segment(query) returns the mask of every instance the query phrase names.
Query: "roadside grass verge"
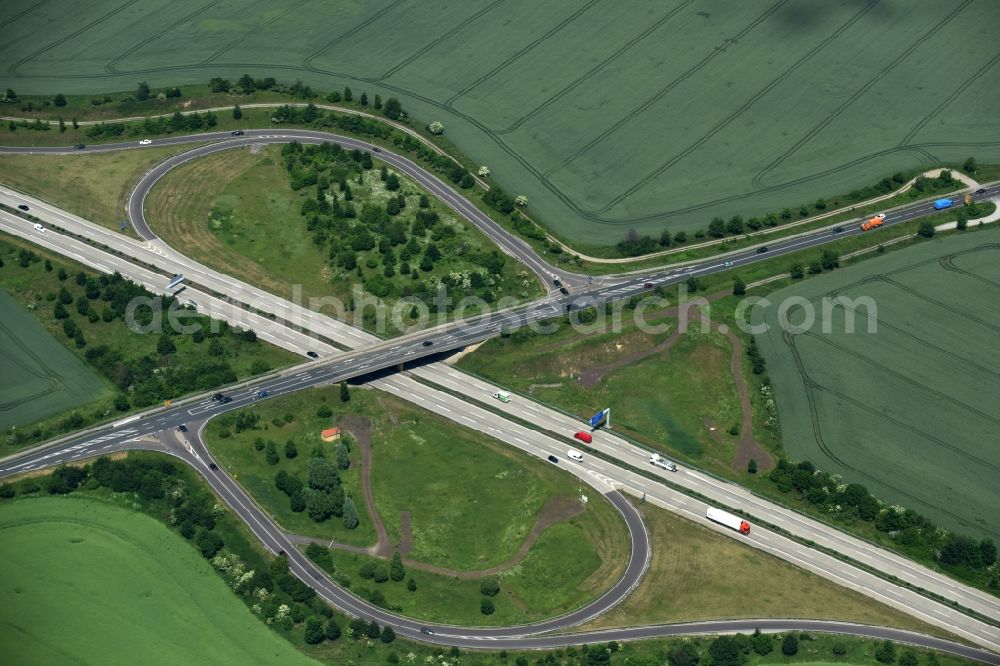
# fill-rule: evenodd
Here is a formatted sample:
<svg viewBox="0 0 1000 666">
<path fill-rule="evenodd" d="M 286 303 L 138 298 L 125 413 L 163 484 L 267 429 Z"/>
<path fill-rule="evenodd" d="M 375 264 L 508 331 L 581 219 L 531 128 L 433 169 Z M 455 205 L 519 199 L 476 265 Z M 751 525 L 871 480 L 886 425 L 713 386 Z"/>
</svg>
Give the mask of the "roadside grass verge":
<svg viewBox="0 0 1000 666">
<path fill-rule="evenodd" d="M 734 619 L 744 617 L 819 618 L 906 629 L 955 639 L 949 633 L 795 566 L 740 543 L 650 504 L 640 505 L 654 547 L 652 561 L 644 579 L 626 600 L 602 616 L 583 626 L 588 629 L 716 619 Z"/>
<path fill-rule="evenodd" d="M 52 155 L 0 155 L 0 183 L 38 197 L 92 222 L 115 231 L 120 231 L 120 223 L 127 220 L 125 205 L 133 187 L 144 174 L 157 164 L 176 154 L 191 149 L 193 145 L 166 147 L 146 147 L 100 154 L 75 154 L 62 156 Z M 128 227 L 128 235 L 135 236 L 134 232 Z"/>
</svg>

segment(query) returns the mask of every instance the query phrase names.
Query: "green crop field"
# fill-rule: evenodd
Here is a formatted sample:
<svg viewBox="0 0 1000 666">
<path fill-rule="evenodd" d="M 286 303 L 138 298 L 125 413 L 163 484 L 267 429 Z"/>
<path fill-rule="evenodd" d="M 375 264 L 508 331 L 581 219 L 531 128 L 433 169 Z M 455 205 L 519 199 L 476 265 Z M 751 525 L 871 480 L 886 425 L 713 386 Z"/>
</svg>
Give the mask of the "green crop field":
<svg viewBox="0 0 1000 666">
<path fill-rule="evenodd" d="M 678 0 L 632 4 L 626 12 L 616 2 L 548 3 L 520 0 L 484 4 L 442 0 L 429 4 L 389 0 L 277 6 L 252 0 L 207 5 L 197 0 L 158 1 L 135 5 L 103 0 L 87 3 L 13 1 L 0 10 L 6 40 L 0 45 L 1 85 L 22 94 L 88 94 L 132 90 L 141 79 L 155 86 L 203 83 L 215 75 L 236 79 L 242 72 L 304 82 L 319 90 L 352 89 L 399 98 L 415 119 L 443 122 L 446 136 L 477 162 L 489 165 L 498 184 L 529 199 L 530 209 L 558 233 L 582 246 L 615 243 L 630 226 L 645 232 L 702 227 L 713 215 L 753 215 L 844 192 L 899 170 L 977 156 L 981 162 L 1000 160 L 999 52 L 994 32 L 1000 20 L 1000 5 L 990 0 L 820 3 L 804 0 L 734 3 L 721 0 Z"/>
<path fill-rule="evenodd" d="M 878 258 L 769 294 L 772 305 L 762 315 L 770 330 L 757 336 L 775 387 L 785 446 L 794 459 L 809 459 L 825 471 L 842 474 L 846 482 L 862 483 L 876 496 L 917 511 L 946 528 L 998 539 L 1000 526 L 992 517 L 1000 501 L 1000 453 L 992 436 L 1000 427 L 1000 353 L 995 345 L 1000 328 L 1000 314 L 993 305 L 1000 294 L 1000 230 L 990 229 L 967 235 L 941 239 Z M 869 335 L 865 308 L 858 308 L 854 333 L 845 333 L 845 308 L 832 307 L 830 317 L 822 317 L 821 299 L 840 295 L 853 299 L 871 298 L 875 305 L 877 330 Z M 801 333 L 783 332 L 778 325 L 778 305 L 793 296 L 813 305 L 817 315 L 816 325 Z M 789 320 L 799 324 L 805 306 L 791 307 Z M 824 320 L 830 323 L 828 334 L 821 329 Z"/>
<path fill-rule="evenodd" d="M 84 665 L 133 662 L 138 654 L 145 664 L 212 663 L 216 664 L 313 663 L 258 619 L 228 587 L 197 550 L 152 517 L 95 501 L 78 498 L 23 499 L 0 507 L 0 536 L 4 561 L 0 574 L 0 641 L 6 663 L 29 664 L 79 663 Z"/>
<path fill-rule="evenodd" d="M 78 358 L 48 332 L 39 322 L 8 294 L 0 288 L 0 371 L 4 378 L 0 391 L 0 430 L 7 430 L 65 412 L 111 395 L 110 388 Z"/>
</svg>

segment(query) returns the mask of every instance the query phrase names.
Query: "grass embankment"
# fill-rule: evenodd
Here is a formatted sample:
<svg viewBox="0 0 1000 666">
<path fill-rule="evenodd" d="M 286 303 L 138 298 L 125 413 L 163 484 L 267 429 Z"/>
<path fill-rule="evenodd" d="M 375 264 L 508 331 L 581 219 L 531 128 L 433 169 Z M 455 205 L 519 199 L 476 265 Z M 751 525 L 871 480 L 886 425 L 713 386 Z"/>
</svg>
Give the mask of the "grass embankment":
<svg viewBox="0 0 1000 666">
<path fill-rule="evenodd" d="M 340 402 L 329 389 L 318 389 L 268 401 L 251 410 L 260 416 L 259 429 L 219 437 L 229 426 L 221 419 L 211 421 L 206 436 L 215 455 L 285 528 L 311 536 L 371 546 L 375 539 L 354 538 L 336 517 L 317 524 L 305 513 L 293 513 L 288 499 L 275 487 L 275 474 L 283 469 L 305 480 L 306 460 L 316 446 L 324 448 L 331 459 L 333 444 L 320 444 L 319 431 L 332 425 L 349 425 L 360 443 L 351 451 L 351 466 L 345 473 L 345 486 L 359 508 L 362 524 L 372 524 L 351 475 L 363 475 L 361 447 L 370 436 L 374 501 L 388 533 L 385 556 L 398 546 L 406 558 L 452 572 L 473 572 L 468 581 L 454 585 L 450 575 L 435 578 L 413 568 L 419 591 L 410 594 L 402 583 L 391 582 L 377 587 L 390 602 L 422 617 L 497 623 L 537 619 L 579 606 L 615 582 L 627 561 L 628 543 L 626 528 L 612 506 L 573 478 L 486 437 L 383 394 L 355 388 L 348 403 Z M 481 616 L 478 597 L 479 574 L 493 567 L 503 582 L 494 618 Z M 257 437 L 276 440 L 295 439 L 300 453 L 298 458 L 269 465 L 252 444 Z M 542 517 L 555 523 L 543 530 L 522 561 L 520 551 Z M 356 582 L 361 561 L 344 554 L 340 572 Z M 324 407 L 330 410 L 331 416 L 317 416 Z"/>
<path fill-rule="evenodd" d="M 0 571 L 0 602 L 5 620 L 0 621 L 0 639 L 7 663 L 109 663 L 141 656 L 147 664 L 207 663 L 228 664 L 261 663 L 313 663 L 255 617 L 231 592 L 206 559 L 160 522 L 147 515 L 81 497 L 61 498 L 48 497 L 11 502 L 0 508 L 0 537 L 3 541 L 5 566 Z"/>
<path fill-rule="evenodd" d="M 187 335 L 172 332 L 166 312 L 170 298 L 158 302 L 163 326 L 147 333 L 135 333 L 126 320 L 127 305 L 135 298 L 148 298 L 155 305 L 154 295 L 128 281 L 98 274 L 74 262 L 7 235 L 0 235 L 0 285 L 18 304 L 28 308 L 45 331 L 91 369 L 96 369 L 107 382 L 106 387 L 87 396 L 93 403 L 76 405 L 77 410 L 18 428 L 4 441 L 4 447 L 19 447 L 129 411 L 134 407 L 144 407 L 198 390 L 206 390 L 292 363 L 297 356 L 195 313 L 179 314 L 178 319 L 189 324 L 200 323 L 201 331 Z M 149 324 L 150 307 L 136 308 L 135 324 Z"/>
<path fill-rule="evenodd" d="M 644 579 L 625 601 L 601 617 L 584 626 L 588 629 L 742 617 L 821 618 L 899 628 L 950 637 L 945 631 L 771 556 L 749 548 L 662 509 L 647 504 L 640 507 L 654 547 L 652 561 Z"/>
<path fill-rule="evenodd" d="M 5 431 L 89 405 L 101 405 L 108 402 L 113 392 L 111 386 L 61 343 L 27 310 L 4 291 L 0 290 L 0 371 L 5 379 L 0 389 L 0 430 Z"/>
<path fill-rule="evenodd" d="M 151 147 L 100 154 L 44 155 L 0 155 L 0 183 L 38 197 L 85 219 L 116 231 L 120 231 L 120 223 L 127 220 L 125 209 L 127 199 L 138 180 L 155 165 L 178 153 L 191 149 L 195 144 L 185 146 Z M 130 226 L 127 233 L 134 236 Z"/>
</svg>

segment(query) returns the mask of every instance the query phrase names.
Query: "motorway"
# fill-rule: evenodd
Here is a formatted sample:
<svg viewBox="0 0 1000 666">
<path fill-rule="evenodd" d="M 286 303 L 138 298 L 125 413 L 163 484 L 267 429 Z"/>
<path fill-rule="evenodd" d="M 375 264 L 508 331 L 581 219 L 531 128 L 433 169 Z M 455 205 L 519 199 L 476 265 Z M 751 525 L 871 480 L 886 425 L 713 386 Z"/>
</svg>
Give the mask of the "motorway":
<svg viewBox="0 0 1000 666">
<path fill-rule="evenodd" d="M 375 348 L 367 349 L 363 352 L 354 352 L 337 356 L 338 367 L 341 362 L 346 364 L 341 370 L 351 376 L 369 373 L 377 369 L 393 367 L 403 360 L 408 360 L 431 353 L 436 353 L 448 349 L 461 346 L 465 346 L 468 342 L 490 337 L 497 332 L 504 321 L 509 325 L 513 323 L 539 320 L 553 316 L 562 312 L 562 302 L 558 302 L 551 296 L 539 306 L 531 308 L 519 313 L 509 313 L 487 325 L 481 323 L 470 326 L 455 326 L 456 334 L 450 334 L 433 340 L 434 344 L 429 348 L 423 346 L 423 341 L 429 339 L 423 335 L 413 338 L 399 339 L 384 343 L 376 342 Z M 601 294 L 610 298 L 617 298 L 626 297 L 635 293 L 643 293 L 645 289 L 644 283 L 658 280 L 662 284 L 670 284 L 685 279 L 691 274 L 702 274 L 722 269 L 721 263 L 716 266 L 711 265 L 690 267 L 681 271 L 674 270 L 664 274 L 640 278 L 615 284 L 601 285 L 590 291 L 590 295 Z M 85 452 L 89 453 L 98 452 L 110 446 L 114 446 L 115 437 L 107 437 L 116 433 L 101 433 L 100 435 L 81 442 L 71 442 L 59 447 L 59 451 L 55 452 L 49 451 L 35 458 L 33 462 L 26 459 L 19 459 L 16 466 L 21 469 L 33 468 L 35 464 L 42 465 L 55 464 L 66 457 L 63 456 L 78 457 Z M 285 386 L 275 386 L 279 392 L 285 388 L 292 390 L 308 385 L 313 385 L 330 381 L 338 381 L 343 374 L 335 376 L 318 374 L 314 375 L 303 375 L 296 377 L 294 376 L 290 379 L 307 380 L 316 380 L 309 383 L 302 381 L 288 381 L 290 378 L 283 378 Z M 170 417 L 169 409 L 158 413 L 146 421 L 142 421 L 143 427 L 148 426 L 155 428 L 149 432 L 161 431 L 177 422 Z M 909 210 L 903 211 L 898 218 L 891 216 L 887 219 L 887 224 L 898 223 L 919 215 L 919 211 Z M 419 369 L 413 373 L 432 373 L 431 381 L 442 382 L 443 380 L 440 374 L 432 375 L 438 364 L 433 364 Z M 134 427 L 121 427 L 120 438 L 124 441 L 142 433 Z M 10 227 L 23 231 L 25 222 L 15 217 L 11 218 L 4 218 L 5 228 Z M 40 234 L 34 238 L 39 241 L 44 235 L 46 242 L 58 242 L 68 237 L 57 234 Z M 233 394 L 234 402 L 227 407 L 231 408 L 244 405 L 248 397 L 252 402 L 252 396 Z M 83 246 L 72 251 L 72 254 L 92 255 L 96 253 L 94 249 Z M 561 428 L 566 427 L 566 417 L 555 412 L 556 418 L 551 419 Z M 797 244 L 785 251 L 794 251 L 801 248 L 802 238 L 798 238 L 786 242 Z M 761 515 L 767 517 L 768 522 L 774 522 L 770 513 L 765 513 L 769 509 L 773 509 L 764 504 L 761 509 Z M 746 261 L 752 261 L 761 257 L 755 253 L 751 254 L 746 251 Z M 158 247 L 150 251 L 162 258 L 164 247 Z M 735 496 L 737 500 L 745 500 L 749 493 L 743 491 Z M 318 366 L 306 372 L 318 372 L 324 370 L 323 364 L 313 364 Z M 509 422 L 501 424 L 500 432 L 508 432 L 510 428 Z M 40 202 L 32 202 L 32 214 L 40 214 L 35 206 L 41 206 Z M 766 255 L 771 256 L 777 252 L 778 243 L 771 243 L 772 251 Z M 272 138 L 285 140 L 289 140 L 287 134 L 279 137 L 272 135 L 266 135 L 268 139 Z M 827 241 L 831 236 L 827 230 L 818 240 Z M 458 389 L 468 391 L 468 384 L 463 385 L 459 377 Z M 557 441 L 553 440 L 556 452 L 565 447 Z M 719 481 L 707 477 L 710 485 L 720 486 Z M 962 592 L 960 586 L 950 585 L 952 596 L 956 590 Z M 7 473 L 14 471 L 6 467 L 0 467 L 0 474 Z M 186 414 L 179 418 L 189 419 L 200 414 Z M 202 298 L 209 299 L 208 295 L 201 295 L 199 299 L 199 310 L 202 306 Z M 740 260 L 740 256 L 734 256 L 727 259 L 735 263 Z M 276 328 L 275 323 L 269 320 L 264 320 L 272 329 Z M 22 200 L 25 198 L 15 194 L 6 193 L 7 196 L 12 196 Z M 635 455 L 634 451 L 630 452 L 626 449 L 622 449 L 623 455 L 628 454 Z M 996 188 L 987 191 L 986 197 L 992 195 Z M 573 423 L 570 418 L 572 428 L 578 428 L 580 423 Z M 468 409 L 464 406 L 460 406 L 459 409 L 466 409 L 465 415 L 468 420 Z M 816 238 L 811 239 L 805 238 L 807 242 L 815 244 Z M 273 301 L 278 300 L 265 293 L 261 296 L 268 297 Z M 735 502 L 726 502 L 731 506 L 742 506 Z M 343 335 L 343 330 L 336 330 L 335 335 Z M 105 232 L 121 240 L 122 236 Z M 90 443 L 95 439 L 103 439 L 96 444 Z M 361 332 L 359 337 L 371 337 Z M 356 339 L 351 341 L 356 345 L 361 341 Z M 106 266 L 102 266 L 101 270 L 111 270 Z M 390 378 L 376 381 L 388 381 L 395 378 Z M 260 335 L 262 329 L 255 327 Z M 911 563 L 911 568 L 920 569 Z M 689 471 L 685 471 L 685 477 L 689 476 Z M 798 534 L 799 532 L 793 528 L 792 532 Z M 629 446 L 625 441 L 620 445 Z M 370 344 L 374 340 L 364 340 Z M 440 396 L 436 396 L 435 400 L 441 400 Z M 563 418 L 562 422 L 558 423 L 558 418 Z M 797 516 L 794 512 L 784 512 Z M 231 285 L 232 279 L 226 278 Z M 355 329 L 351 329 L 353 333 L 358 333 Z M 483 387 L 475 389 L 481 392 Z M 609 445 L 618 445 L 609 441 Z M 962 603 L 966 603 L 966 599 L 961 599 Z M 305 140 L 301 137 L 295 136 L 300 140 Z M 819 525 L 820 530 L 823 531 L 823 526 Z M 334 327 L 334 329 L 350 327 Z M 363 363 L 367 360 L 373 361 L 368 363 Z M 639 457 L 644 454 L 640 450 Z M 319 319 L 329 319 L 324 316 Z M 701 518 L 696 514 L 695 519 Z M 323 135 L 325 139 L 330 135 Z M 65 221 L 57 223 L 63 225 Z M 148 278 L 155 280 L 155 276 Z M 403 390 L 400 386 L 396 390 Z M 537 435 L 536 431 L 529 431 Z M 755 534 L 760 531 L 755 529 Z M 331 340 L 335 338 L 331 334 Z M 942 577 L 934 575 L 938 579 Z M 205 270 L 211 272 L 210 268 Z M 105 263 L 112 263 L 110 260 Z M 608 433 L 601 433 L 602 436 Z M 87 444 L 81 447 L 80 444 Z M 267 339 L 263 334 L 263 339 Z M 547 415 L 552 418 L 551 414 Z"/>
</svg>

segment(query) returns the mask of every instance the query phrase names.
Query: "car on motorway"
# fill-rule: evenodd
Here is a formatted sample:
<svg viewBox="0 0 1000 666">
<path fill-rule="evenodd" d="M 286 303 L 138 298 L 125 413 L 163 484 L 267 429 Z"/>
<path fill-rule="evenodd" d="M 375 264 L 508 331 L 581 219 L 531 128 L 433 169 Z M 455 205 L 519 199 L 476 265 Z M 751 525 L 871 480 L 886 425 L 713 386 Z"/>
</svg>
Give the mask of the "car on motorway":
<svg viewBox="0 0 1000 666">
<path fill-rule="evenodd" d="M 580 431 L 575 433 L 573 437 L 585 443 L 589 444 L 592 442 L 593 438 L 591 434 L 583 431 Z"/>
<path fill-rule="evenodd" d="M 231 132 L 232 137 L 233 136 L 241 136 L 245 134 L 244 130 L 235 130 Z"/>
<path fill-rule="evenodd" d="M 433 341 L 431 340 L 425 340 L 421 343 L 423 347 L 428 347 L 433 345 Z"/>
<path fill-rule="evenodd" d="M 151 139 L 144 139 L 139 141 L 139 145 L 149 145 L 153 142 L 152 141 Z"/>
<path fill-rule="evenodd" d="M 215 393 L 212 397 L 213 402 L 214 401 L 220 401 L 223 399 L 224 395 L 221 393 Z"/>
<path fill-rule="evenodd" d="M 837 227 L 836 227 L 832 230 L 832 234 L 839 234 L 844 232 L 844 227 L 840 226 Z"/>
<path fill-rule="evenodd" d="M 264 398 L 268 396 L 269 392 L 265 389 L 261 389 L 263 390 L 258 391 L 256 395 L 256 397 L 260 398 Z"/>
<path fill-rule="evenodd" d="M 376 146 L 373 146 L 373 152 L 378 153 L 382 152 L 381 151 L 380 147 Z"/>
<path fill-rule="evenodd" d="M 232 398 L 228 396 L 224 396 L 221 400 L 221 404 L 228 404 L 228 403 L 232 402 Z"/>
<path fill-rule="evenodd" d="M 568 458 L 577 462 L 583 462 L 583 457 L 582 453 L 574 449 L 570 449 L 567 453 Z"/>
<path fill-rule="evenodd" d="M 214 463 L 210 463 L 209 465 L 209 469 L 214 471 L 217 470 L 218 470 L 218 465 Z"/>
<path fill-rule="evenodd" d="M 492 394 L 492 397 L 504 403 L 508 403 L 511 401 L 510 394 L 506 392 L 499 391 Z"/>
<path fill-rule="evenodd" d="M 647 282 L 642 286 L 646 289 L 652 289 L 654 286 L 655 285 L 651 282 Z"/>
<path fill-rule="evenodd" d="M 420 633 L 424 635 L 434 635 L 434 631 L 431 629 L 426 627 L 422 627 L 421 629 L 420 627 Z"/>
<path fill-rule="evenodd" d="M 559 288 L 560 293 L 564 295 L 568 295 L 569 293 L 568 289 L 563 285 L 560 285 Z"/>
<path fill-rule="evenodd" d="M 767 246 L 763 246 L 756 249 L 756 253 L 759 254 L 765 253 L 769 250 Z"/>
<path fill-rule="evenodd" d="M 727 261 L 725 262 L 724 263 L 724 267 L 728 268 L 733 266 L 733 262 L 731 261 Z"/>
<path fill-rule="evenodd" d="M 187 299 L 184 305 L 192 308 L 196 308 L 197 306 L 196 301 L 195 303 L 193 300 Z"/>
<path fill-rule="evenodd" d="M 306 355 L 314 359 L 319 358 L 319 354 L 313 351 L 309 351 L 305 353 L 307 354 Z"/>
<path fill-rule="evenodd" d="M 34 229 L 39 232 L 41 233 L 45 233 L 45 229 L 40 223 L 36 223 L 35 225 L 34 223 Z"/>
<path fill-rule="evenodd" d="M 986 188 L 980 188 L 975 191 L 975 194 L 985 194 L 986 192 Z"/>
<path fill-rule="evenodd" d="M 665 470 L 676 472 L 677 468 L 676 464 L 656 453 L 652 453 L 650 456 L 650 463 Z"/>
<path fill-rule="evenodd" d="M 80 150 L 86 148 L 85 144 L 79 143 L 74 145 L 74 149 Z"/>
<path fill-rule="evenodd" d="M 558 463 L 558 459 L 553 455 L 547 455 L 547 460 L 552 463 Z"/>
<path fill-rule="evenodd" d="M 187 428 L 185 424 L 182 424 L 178 425 L 177 430 L 180 432 L 187 432 Z"/>
<path fill-rule="evenodd" d="M 19 204 L 17 208 L 23 211 L 27 211 L 29 210 L 29 206 L 25 204 Z"/>
</svg>

